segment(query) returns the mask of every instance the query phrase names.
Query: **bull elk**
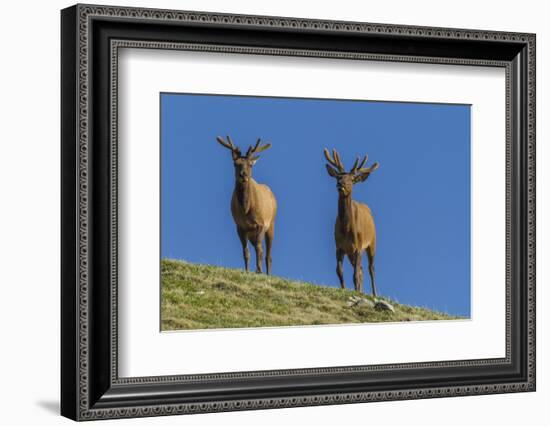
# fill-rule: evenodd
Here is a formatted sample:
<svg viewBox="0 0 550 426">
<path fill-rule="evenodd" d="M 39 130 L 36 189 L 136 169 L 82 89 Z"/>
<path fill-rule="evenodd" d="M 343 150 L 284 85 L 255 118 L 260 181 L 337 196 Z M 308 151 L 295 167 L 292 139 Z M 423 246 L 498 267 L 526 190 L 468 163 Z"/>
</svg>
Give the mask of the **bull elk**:
<svg viewBox="0 0 550 426">
<path fill-rule="evenodd" d="M 271 251 L 274 235 L 274 230 L 277 205 L 275 197 L 270 188 L 266 185 L 258 183 L 252 178 L 252 168 L 259 158 L 258 154 L 272 147 L 270 143 L 260 145 L 260 139 L 242 155 L 240 149 L 233 144 L 231 139 L 228 135 L 226 141 L 221 137 L 216 138 L 221 145 L 231 151 L 235 173 L 235 185 L 231 201 L 231 211 L 237 230 L 238 235 L 242 245 L 245 268 L 248 272 L 250 256 L 248 246 L 248 241 L 254 246 L 256 253 L 256 272 L 262 273 L 263 249 L 262 245 L 265 238 L 266 256 L 266 272 L 270 275 L 272 262 Z"/>
<path fill-rule="evenodd" d="M 376 163 L 366 169 L 364 166 L 368 158 L 367 154 L 361 162 L 358 156 L 350 171 L 346 172 L 337 150 L 333 150 L 332 157 L 325 147 L 324 155 L 329 164 L 325 164 L 329 175 L 337 180 L 338 200 L 338 213 L 335 225 L 334 234 L 336 245 L 337 273 L 341 287 L 345 288 L 343 272 L 343 261 L 345 254 L 354 268 L 354 286 L 356 291 L 363 292 L 362 252 L 366 251 L 369 264 L 369 271 L 373 296 L 376 297 L 375 274 L 374 264 L 376 247 L 376 233 L 374 220 L 370 209 L 366 204 L 358 202 L 352 199 L 352 189 L 354 184 L 365 181 L 373 171 L 377 169 L 380 164 Z"/>
</svg>

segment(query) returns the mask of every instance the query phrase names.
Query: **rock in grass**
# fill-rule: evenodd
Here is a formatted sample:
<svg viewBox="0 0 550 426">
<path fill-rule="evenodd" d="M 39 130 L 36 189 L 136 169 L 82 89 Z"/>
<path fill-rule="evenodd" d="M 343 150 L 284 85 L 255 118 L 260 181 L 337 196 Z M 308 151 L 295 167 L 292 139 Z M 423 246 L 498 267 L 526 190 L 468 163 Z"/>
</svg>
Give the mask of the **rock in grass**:
<svg viewBox="0 0 550 426">
<path fill-rule="evenodd" d="M 362 308 L 374 308 L 375 304 L 371 301 L 354 295 L 349 298 L 347 305 L 349 307 L 354 307 L 354 306 Z"/>
<path fill-rule="evenodd" d="M 393 313 L 395 312 L 394 307 L 389 303 L 383 300 L 377 300 L 375 304 L 374 305 L 375 309 L 381 311 L 390 311 Z"/>
<path fill-rule="evenodd" d="M 374 302 L 373 302 L 370 300 L 361 298 L 357 303 L 356 305 L 359 307 L 372 308 L 376 307 L 375 306 Z"/>
</svg>

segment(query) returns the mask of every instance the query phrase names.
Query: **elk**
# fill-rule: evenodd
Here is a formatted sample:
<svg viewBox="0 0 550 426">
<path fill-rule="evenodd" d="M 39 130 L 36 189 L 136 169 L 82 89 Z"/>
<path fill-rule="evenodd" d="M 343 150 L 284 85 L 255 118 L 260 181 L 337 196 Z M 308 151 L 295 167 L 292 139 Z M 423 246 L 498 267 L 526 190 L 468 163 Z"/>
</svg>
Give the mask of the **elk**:
<svg viewBox="0 0 550 426">
<path fill-rule="evenodd" d="M 248 246 L 248 241 L 254 246 L 256 253 L 256 273 L 262 273 L 263 249 L 262 244 L 265 237 L 266 257 L 266 273 L 270 275 L 272 262 L 271 251 L 274 235 L 274 230 L 277 207 L 276 199 L 270 188 L 266 185 L 258 183 L 252 178 L 252 168 L 259 158 L 258 154 L 272 147 L 270 143 L 260 145 L 261 141 L 259 138 L 254 146 L 250 146 L 243 156 L 241 150 L 233 144 L 231 139 L 228 135 L 225 141 L 221 136 L 216 138 L 218 143 L 231 151 L 235 174 L 235 185 L 231 201 L 231 212 L 242 247 L 245 266 L 245 270 L 249 271 L 249 262 L 250 256 Z"/>
<path fill-rule="evenodd" d="M 334 148 L 331 158 L 329 151 L 325 147 L 324 155 L 329 164 L 325 165 L 329 175 L 337 180 L 338 200 L 338 211 L 334 231 L 336 246 L 337 273 L 341 287 L 345 288 L 343 272 L 343 261 L 345 254 L 354 268 L 354 286 L 356 291 L 363 292 L 362 252 L 366 251 L 369 264 L 369 271 L 373 296 L 376 297 L 375 274 L 374 264 L 376 247 L 376 233 L 374 220 L 370 209 L 366 204 L 358 202 L 352 199 L 352 190 L 354 184 L 365 181 L 373 171 L 380 167 L 377 162 L 366 169 L 364 166 L 368 158 L 367 154 L 361 162 L 358 156 L 350 171 L 346 172 L 338 153 Z"/>
</svg>

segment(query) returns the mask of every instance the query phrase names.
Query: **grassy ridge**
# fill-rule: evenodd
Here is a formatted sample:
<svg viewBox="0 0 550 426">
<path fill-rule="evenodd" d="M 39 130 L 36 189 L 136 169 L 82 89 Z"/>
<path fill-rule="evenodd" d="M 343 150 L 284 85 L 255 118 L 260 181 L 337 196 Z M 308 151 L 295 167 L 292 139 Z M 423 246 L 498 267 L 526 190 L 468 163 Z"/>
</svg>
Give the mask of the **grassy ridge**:
<svg viewBox="0 0 550 426">
<path fill-rule="evenodd" d="M 349 298 L 354 295 L 373 300 L 370 296 L 352 291 L 289 280 L 278 277 L 245 272 L 241 270 L 194 264 L 173 260 L 161 260 L 162 297 L 161 326 L 162 330 L 262 327 L 377 322 L 400 321 L 439 320 L 458 319 L 456 317 L 422 308 L 398 304 L 388 299 L 383 298 L 394 306 L 395 312 L 380 311 L 368 306 L 348 306 Z"/>
</svg>

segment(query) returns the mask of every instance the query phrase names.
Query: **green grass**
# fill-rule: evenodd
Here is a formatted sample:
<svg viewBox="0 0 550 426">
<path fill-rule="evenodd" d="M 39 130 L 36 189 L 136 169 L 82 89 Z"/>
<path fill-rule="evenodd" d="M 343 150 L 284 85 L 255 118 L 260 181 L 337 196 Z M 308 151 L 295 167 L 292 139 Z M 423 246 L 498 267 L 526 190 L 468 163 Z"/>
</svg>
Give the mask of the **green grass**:
<svg viewBox="0 0 550 426">
<path fill-rule="evenodd" d="M 161 260 L 162 300 L 161 324 L 162 331 L 175 330 L 286 326 L 378 322 L 387 322 L 459 319 L 452 316 L 423 308 L 403 305 L 386 298 L 381 298 L 392 304 L 396 312 L 380 311 L 368 306 L 348 306 L 349 298 L 354 295 L 373 300 L 371 296 L 358 293 L 354 291 L 322 286 L 239 270 L 206 265 L 194 264 L 173 260 Z"/>
</svg>

